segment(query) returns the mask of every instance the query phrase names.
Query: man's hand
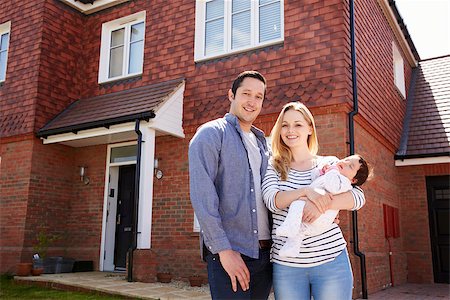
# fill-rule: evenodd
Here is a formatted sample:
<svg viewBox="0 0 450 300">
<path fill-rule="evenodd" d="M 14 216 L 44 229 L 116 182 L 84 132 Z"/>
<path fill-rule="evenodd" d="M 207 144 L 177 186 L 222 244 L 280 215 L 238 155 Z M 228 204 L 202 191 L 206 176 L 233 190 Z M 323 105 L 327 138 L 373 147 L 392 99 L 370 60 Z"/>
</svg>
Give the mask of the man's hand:
<svg viewBox="0 0 450 300">
<path fill-rule="evenodd" d="M 306 201 L 306 203 L 303 210 L 303 216 L 302 221 L 306 223 L 311 223 L 315 221 L 321 214 L 317 207 L 310 201 Z"/>
<path fill-rule="evenodd" d="M 311 201 L 311 203 L 312 201 L 322 215 L 326 210 L 330 208 L 332 198 L 331 194 L 328 193 L 322 194 L 317 191 L 324 191 L 322 190 L 314 190 L 310 188 L 306 190 L 306 197 Z"/>
<path fill-rule="evenodd" d="M 249 290 L 250 273 L 246 265 L 242 259 L 241 254 L 235 251 L 231 250 L 225 250 L 219 252 L 220 261 L 223 267 L 228 274 L 231 280 L 233 292 L 237 292 L 237 281 L 238 281 L 243 291 Z"/>
</svg>

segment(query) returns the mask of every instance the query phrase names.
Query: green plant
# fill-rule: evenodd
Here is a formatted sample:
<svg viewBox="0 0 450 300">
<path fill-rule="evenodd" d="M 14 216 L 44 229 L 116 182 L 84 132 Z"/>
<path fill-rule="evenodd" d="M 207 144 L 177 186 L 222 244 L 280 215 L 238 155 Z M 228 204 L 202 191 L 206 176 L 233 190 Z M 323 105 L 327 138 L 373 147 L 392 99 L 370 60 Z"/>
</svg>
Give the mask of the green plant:
<svg viewBox="0 0 450 300">
<path fill-rule="evenodd" d="M 32 281 L 28 284 L 13 280 L 13 276 L 11 274 L 7 275 L 0 275 L 0 299 L 7 299 L 11 300 L 28 299 L 57 300 L 61 299 L 80 300 L 113 300 L 124 299 L 120 296 L 115 296 L 101 295 L 96 291 L 92 291 L 78 292 L 62 290 L 55 290 L 32 284 Z"/>
<path fill-rule="evenodd" d="M 34 251 L 38 253 L 40 257 L 40 258 L 44 259 L 46 257 L 49 246 L 54 242 L 60 238 L 59 235 L 55 234 L 48 234 L 47 232 L 43 231 L 39 231 L 36 238 L 37 239 L 37 243 L 33 246 Z"/>
</svg>

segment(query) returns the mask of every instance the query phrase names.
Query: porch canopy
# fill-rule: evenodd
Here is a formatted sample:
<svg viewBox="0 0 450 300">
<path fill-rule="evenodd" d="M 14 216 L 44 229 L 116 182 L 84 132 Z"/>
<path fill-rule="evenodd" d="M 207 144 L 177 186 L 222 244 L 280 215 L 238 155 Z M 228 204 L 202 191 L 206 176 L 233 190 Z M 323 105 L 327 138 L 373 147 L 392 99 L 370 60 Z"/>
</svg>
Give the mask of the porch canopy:
<svg viewBox="0 0 450 300">
<path fill-rule="evenodd" d="M 137 249 L 151 249 L 151 237 L 154 165 L 155 153 L 155 138 L 159 135 L 169 135 L 184 138 L 184 134 L 182 126 L 183 104 L 183 96 L 185 85 L 184 79 L 176 79 L 159 83 L 153 84 L 75 101 L 37 132 L 37 136 L 43 139 L 44 144 L 59 143 L 74 147 L 81 147 L 104 144 L 108 145 L 121 142 L 138 140 L 135 130 L 136 120 L 140 120 L 139 129 L 145 142 L 141 145 L 139 202 L 138 206 L 137 239 Z M 105 182 L 102 229 L 101 253 L 112 254 L 111 249 L 108 245 L 114 240 L 114 218 L 107 219 L 107 212 L 113 200 L 109 197 L 108 187 L 110 167 L 108 157 L 105 175 Z M 103 270 L 105 257 L 100 260 L 100 270 Z"/>
<path fill-rule="evenodd" d="M 136 119 L 143 120 L 146 125 L 155 129 L 157 135 L 169 134 L 179 137 L 184 137 L 182 126 L 182 118 L 184 79 L 176 79 L 160 83 L 153 84 L 75 101 L 37 132 L 37 136 L 43 139 L 43 144 L 60 143 L 74 147 L 80 147 L 93 145 L 114 143 L 123 141 L 136 140 L 134 129 Z"/>
<path fill-rule="evenodd" d="M 400 166 L 445 163 L 450 163 L 450 55 L 421 61 L 413 74 L 407 100 L 407 108 L 400 147 L 395 156 L 395 165 Z"/>
</svg>

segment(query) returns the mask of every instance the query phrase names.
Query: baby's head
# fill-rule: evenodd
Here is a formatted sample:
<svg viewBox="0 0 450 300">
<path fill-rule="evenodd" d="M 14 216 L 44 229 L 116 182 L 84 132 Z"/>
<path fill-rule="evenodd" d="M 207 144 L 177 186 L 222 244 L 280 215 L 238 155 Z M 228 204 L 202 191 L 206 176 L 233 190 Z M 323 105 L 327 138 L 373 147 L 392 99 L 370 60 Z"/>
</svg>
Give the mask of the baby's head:
<svg viewBox="0 0 450 300">
<path fill-rule="evenodd" d="M 356 155 L 349 156 L 337 162 L 336 165 L 338 168 L 339 172 L 350 180 L 353 186 L 360 186 L 366 181 L 369 176 L 370 171 L 367 163 L 361 155 L 355 154 Z"/>
</svg>

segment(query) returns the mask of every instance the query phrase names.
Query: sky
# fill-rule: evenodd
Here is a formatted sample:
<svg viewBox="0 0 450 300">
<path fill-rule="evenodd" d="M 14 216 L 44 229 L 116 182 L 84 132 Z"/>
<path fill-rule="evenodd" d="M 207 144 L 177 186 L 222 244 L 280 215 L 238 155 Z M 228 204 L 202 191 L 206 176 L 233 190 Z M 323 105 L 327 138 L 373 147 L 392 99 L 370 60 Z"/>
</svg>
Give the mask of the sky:
<svg viewBox="0 0 450 300">
<path fill-rule="evenodd" d="M 450 55 L 450 0 L 395 0 L 396 5 L 411 37 L 421 59 L 431 58 L 446 55 Z"/>
</svg>

